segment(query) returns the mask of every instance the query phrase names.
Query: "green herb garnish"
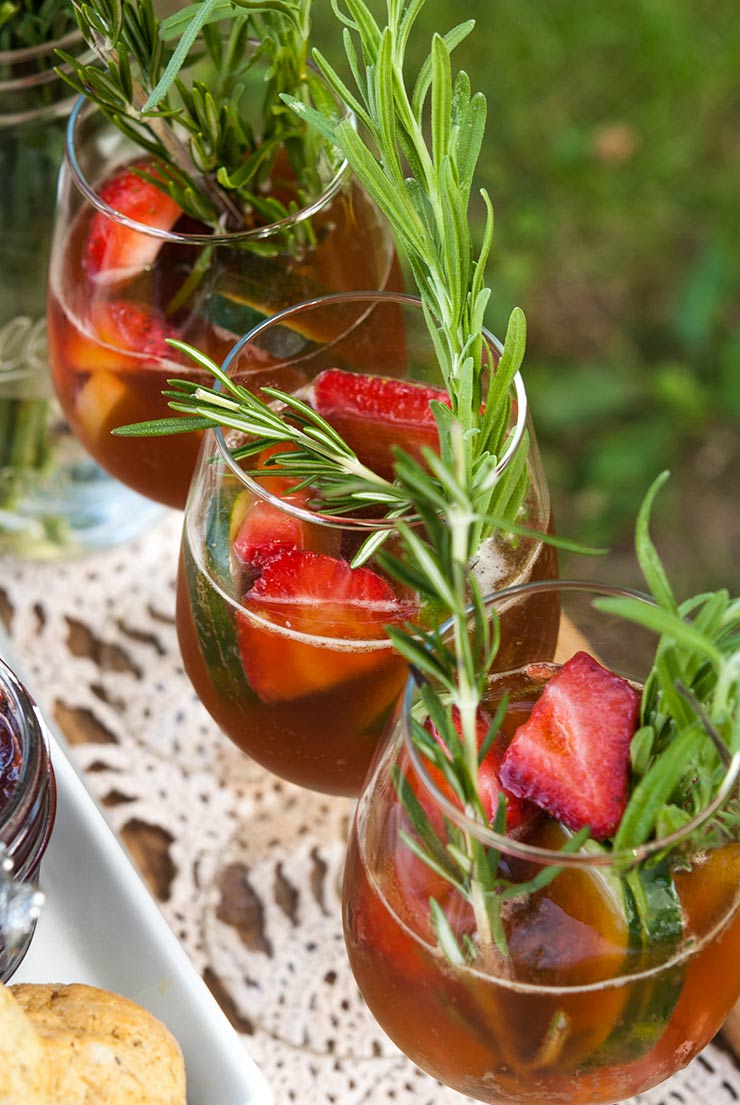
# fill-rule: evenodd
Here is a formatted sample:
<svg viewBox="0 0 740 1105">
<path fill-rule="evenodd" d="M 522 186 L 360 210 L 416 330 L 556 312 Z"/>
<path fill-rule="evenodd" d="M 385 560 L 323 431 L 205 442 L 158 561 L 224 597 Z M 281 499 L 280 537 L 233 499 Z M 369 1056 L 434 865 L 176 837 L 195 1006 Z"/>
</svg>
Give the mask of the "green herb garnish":
<svg viewBox="0 0 740 1105">
<path fill-rule="evenodd" d="M 76 3 L 80 28 L 97 55 L 97 64 L 85 64 L 60 52 L 71 69 L 65 79 L 88 98 L 139 147 L 161 160 L 172 198 L 190 215 L 220 230 L 237 231 L 271 223 L 289 215 L 301 199 L 320 192 L 318 168 L 321 155 L 337 167 L 335 155 L 282 103 L 283 94 L 337 109 L 321 80 L 307 65 L 311 0 L 207 0 L 189 5 L 161 22 L 155 15 L 152 0 L 100 0 L 96 4 Z M 280 174 L 296 199 L 284 203 L 269 189 L 273 175 Z M 283 150 L 289 163 L 281 169 L 275 160 Z"/>
<path fill-rule="evenodd" d="M 472 28 L 465 22 L 445 36 L 436 35 L 409 94 L 404 71 L 406 43 L 424 0 L 388 0 L 388 25 L 381 29 L 362 0 L 346 0 L 346 15 L 335 0 L 334 8 L 344 25 L 344 46 L 358 90 L 352 94 L 322 56 L 315 63 L 340 98 L 357 114 L 367 138 L 343 121 L 290 100 L 295 111 L 341 149 L 363 185 L 393 223 L 416 280 L 451 405 L 433 404 L 440 440 L 440 456 L 426 450 L 423 464 L 397 449 L 392 483 L 367 470 L 327 424 L 296 398 L 274 389 L 265 389 L 273 408 L 232 382 L 201 354 L 180 345 L 219 379 L 220 390 L 174 380 L 167 395 L 172 408 L 191 417 L 125 429 L 134 433 L 169 432 L 210 425 L 231 427 L 254 438 L 235 453 L 243 461 L 269 443 L 284 441 L 294 446 L 279 462 L 313 491 L 323 508 L 340 514 L 370 504 L 394 524 L 402 548 L 394 555 L 379 547 L 381 536 L 370 545 L 387 571 L 417 592 L 429 607 L 450 617 L 445 637 L 437 626 L 409 625 L 388 630 L 395 647 L 419 676 L 421 706 L 411 720 L 413 741 L 420 754 L 441 771 L 469 821 L 503 835 L 506 803 L 500 800 L 491 825 L 478 793 L 477 715 L 499 642 L 497 620 L 491 621 L 470 565 L 481 543 L 499 531 L 521 532 L 520 509 L 528 489 L 526 442 L 503 472 L 496 469 L 508 441 L 511 384 L 524 356 L 525 326 L 521 311 L 512 313 L 501 358 L 494 372 L 482 326 L 488 294 L 483 275 L 494 222 L 485 192 L 486 231 L 479 255 L 473 250 L 468 215 L 472 179 L 483 133 L 486 106 L 463 72 L 452 77 L 450 51 Z M 634 848 L 687 821 L 713 798 L 726 771 L 717 738 L 733 753 L 740 743 L 736 702 L 740 680 L 738 604 L 721 592 L 678 605 L 647 530 L 657 484 L 649 493 L 637 524 L 637 553 L 656 605 L 614 600 L 614 612 L 643 622 L 660 634 L 654 670 L 647 683 L 632 763 L 639 780 L 616 838 L 596 847 L 605 853 Z M 524 883 L 509 882 L 501 875 L 498 851 L 447 819 L 442 840 L 399 774 L 395 783 L 412 827 L 406 844 L 472 905 L 477 931 L 458 947 L 439 901 L 430 906 L 440 947 L 452 962 L 472 961 L 486 945 L 506 953 L 502 906 L 508 899 L 536 892 L 558 873 L 557 866 Z M 631 871 L 622 891 L 634 924 L 633 947 L 650 948 L 656 899 L 662 900 L 661 938 L 669 944 L 681 936 L 681 912 L 675 885 L 655 866 Z M 577 852 L 586 846 L 586 830 L 570 837 L 562 852 Z M 425 719 L 431 718 L 450 755 L 426 732 Z M 484 745 L 494 739 L 504 708 L 498 711 Z M 423 524 L 409 525 L 409 514 Z"/>
</svg>

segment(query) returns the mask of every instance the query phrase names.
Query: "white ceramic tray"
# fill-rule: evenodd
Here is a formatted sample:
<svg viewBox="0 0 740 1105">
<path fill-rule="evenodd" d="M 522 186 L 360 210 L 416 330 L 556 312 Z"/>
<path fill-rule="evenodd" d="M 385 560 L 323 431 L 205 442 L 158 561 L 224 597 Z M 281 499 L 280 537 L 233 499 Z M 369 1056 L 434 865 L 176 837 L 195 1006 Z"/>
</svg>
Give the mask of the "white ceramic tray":
<svg viewBox="0 0 740 1105">
<path fill-rule="evenodd" d="M 57 816 L 52 838 L 41 865 L 41 886 L 47 898 L 29 951 L 12 982 L 81 982 L 109 989 L 137 1001 L 165 1023 L 178 1040 L 185 1057 L 189 1105 L 271 1105 L 272 1097 L 267 1083 L 162 916 L 157 905 L 52 732 L 50 740 L 57 785 Z M 0 638 L 0 652 L 22 678 Z"/>
</svg>

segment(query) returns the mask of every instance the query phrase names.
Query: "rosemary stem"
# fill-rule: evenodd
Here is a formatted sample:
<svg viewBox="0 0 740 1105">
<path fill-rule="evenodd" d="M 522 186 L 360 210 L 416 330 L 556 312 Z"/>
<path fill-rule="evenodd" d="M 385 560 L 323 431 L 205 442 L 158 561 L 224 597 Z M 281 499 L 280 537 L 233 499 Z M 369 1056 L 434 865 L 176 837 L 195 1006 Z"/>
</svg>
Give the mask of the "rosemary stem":
<svg viewBox="0 0 740 1105">
<path fill-rule="evenodd" d="M 165 149 L 170 160 L 197 184 L 218 211 L 222 213 L 224 229 L 232 231 L 243 229 L 245 225 L 244 216 L 228 195 L 211 180 L 197 169 L 186 147 L 178 138 L 171 127 L 155 117 L 149 117 L 147 124 Z M 132 86 L 132 101 L 137 113 L 134 117 L 143 117 L 142 110 L 148 96 L 135 80 Z M 114 55 L 117 51 L 110 51 L 110 56 Z"/>
</svg>

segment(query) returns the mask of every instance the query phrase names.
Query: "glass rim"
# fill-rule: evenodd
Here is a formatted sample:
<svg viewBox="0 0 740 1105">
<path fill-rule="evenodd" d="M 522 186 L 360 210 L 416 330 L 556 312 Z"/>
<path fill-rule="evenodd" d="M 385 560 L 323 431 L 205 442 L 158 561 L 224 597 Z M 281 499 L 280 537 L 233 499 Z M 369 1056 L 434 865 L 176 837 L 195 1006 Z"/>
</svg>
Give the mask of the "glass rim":
<svg viewBox="0 0 740 1105">
<path fill-rule="evenodd" d="M 376 302 L 391 303 L 420 309 L 423 303 L 419 297 L 405 293 L 380 291 L 337 292 L 313 298 L 290 306 L 259 322 L 232 347 L 222 365 L 223 372 L 227 373 L 244 348 L 264 331 L 275 325 L 280 325 L 284 319 L 300 312 L 328 306 L 334 303 L 366 302 L 371 304 Z M 340 529 L 363 530 L 374 532 L 395 529 L 395 521 L 362 518 L 355 516 L 336 516 L 311 511 L 288 502 L 282 497 L 273 495 L 245 472 L 234 459 L 226 442 L 222 426 L 213 430 L 222 457 L 232 472 L 255 494 L 300 520 Z M 528 403 L 522 375 L 517 371 L 513 383 L 517 406 L 517 415 L 513 434 L 501 459 L 496 466 L 496 472 L 500 474 L 507 467 L 520 445 L 526 428 L 528 413 Z M 489 345 L 500 355 L 504 352 L 501 341 L 484 328 L 483 335 Z M 406 515 L 403 521 L 414 521 L 416 516 Z M 223 385 L 217 380 L 216 390 L 221 390 Z"/>
<path fill-rule="evenodd" d="M 560 866 L 584 870 L 596 868 L 630 868 L 658 853 L 672 849 L 687 839 L 721 808 L 740 776 L 740 750 L 732 755 L 721 783 L 712 801 L 693 818 L 679 829 L 657 840 L 648 841 L 636 847 L 600 854 L 570 853 L 529 844 L 487 828 L 468 816 L 439 790 L 427 769 L 424 759 L 412 741 L 408 719 L 417 687 L 413 675 L 410 673 L 400 700 L 400 717 L 403 745 L 423 786 L 445 816 L 482 843 L 509 856 L 550 866 Z M 482 599 L 487 607 L 524 595 L 556 591 L 589 593 L 596 597 L 630 597 L 652 605 L 657 605 L 649 595 L 631 588 L 578 579 L 534 581 L 515 585 L 487 595 Z M 453 621 L 449 618 L 440 628 L 440 633 L 448 631 Z"/>
<path fill-rule="evenodd" d="M 229 245 L 271 238 L 306 221 L 324 209 L 338 193 L 350 175 L 348 162 L 344 158 L 320 194 L 296 212 L 274 222 L 247 230 L 211 233 L 182 233 L 165 230 L 138 222 L 112 208 L 102 199 L 83 171 L 76 152 L 76 133 L 84 111 L 88 108 L 88 114 L 105 118 L 96 105 L 84 95 L 80 95 L 73 105 L 66 128 L 65 147 L 65 161 L 76 187 L 92 206 L 111 220 L 146 236 L 168 242 L 189 245 Z"/>
</svg>

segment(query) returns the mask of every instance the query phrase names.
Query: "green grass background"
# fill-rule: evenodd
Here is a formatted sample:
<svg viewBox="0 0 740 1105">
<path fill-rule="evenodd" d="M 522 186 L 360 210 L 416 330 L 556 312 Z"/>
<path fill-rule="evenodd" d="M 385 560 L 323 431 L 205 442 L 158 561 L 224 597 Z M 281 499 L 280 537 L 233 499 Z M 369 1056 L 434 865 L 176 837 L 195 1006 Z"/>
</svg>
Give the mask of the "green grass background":
<svg viewBox="0 0 740 1105">
<path fill-rule="evenodd" d="M 413 38 L 413 65 L 428 51 L 431 34 L 473 16 L 477 29 L 453 56 L 488 100 L 488 127 L 477 179 L 493 196 L 496 218 L 494 249 L 488 275 L 493 292 L 489 324 L 501 334 L 514 304 L 524 308 L 530 328 L 524 374 L 561 533 L 610 546 L 609 559 L 565 558 L 565 572 L 632 582 L 639 579 L 630 547 L 634 515 L 653 476 L 666 467 L 673 473 L 655 515 L 654 536 L 681 593 L 724 585 L 740 592 L 740 516 L 736 483 L 740 444 L 740 11 L 734 0 L 455 0 L 427 0 Z M 314 39 L 340 68 L 344 52 L 328 0 L 314 0 Z M 383 19 L 384 2 L 374 0 L 372 9 Z"/>
</svg>

